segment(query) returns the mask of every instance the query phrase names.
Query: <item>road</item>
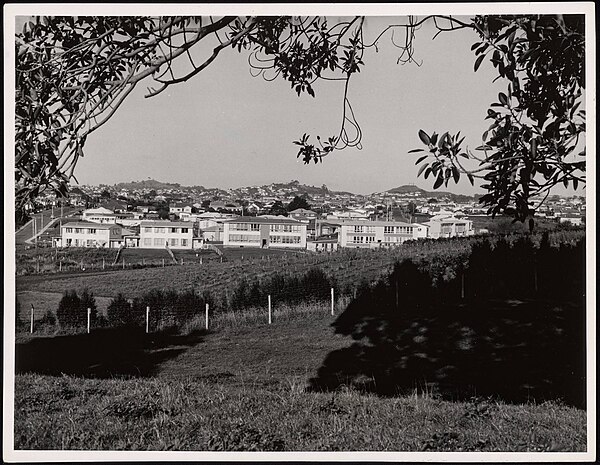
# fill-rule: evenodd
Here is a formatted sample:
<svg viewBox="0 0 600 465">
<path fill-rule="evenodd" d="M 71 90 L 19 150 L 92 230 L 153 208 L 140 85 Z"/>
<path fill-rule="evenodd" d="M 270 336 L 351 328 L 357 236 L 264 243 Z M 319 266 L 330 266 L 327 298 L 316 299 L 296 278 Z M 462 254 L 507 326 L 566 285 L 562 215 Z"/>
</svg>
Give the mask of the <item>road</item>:
<svg viewBox="0 0 600 465">
<path fill-rule="evenodd" d="M 80 208 L 76 207 L 63 207 L 63 217 L 59 219 L 61 211 L 60 207 L 57 208 L 49 209 L 32 215 L 32 219 L 24 226 L 17 231 L 15 237 L 16 244 L 27 244 L 29 240 L 33 239 L 35 230 L 39 234 L 43 229 L 51 224 L 54 219 L 65 221 L 73 220 L 73 215 L 75 215 L 79 212 Z M 53 212 L 56 218 L 52 218 Z"/>
</svg>

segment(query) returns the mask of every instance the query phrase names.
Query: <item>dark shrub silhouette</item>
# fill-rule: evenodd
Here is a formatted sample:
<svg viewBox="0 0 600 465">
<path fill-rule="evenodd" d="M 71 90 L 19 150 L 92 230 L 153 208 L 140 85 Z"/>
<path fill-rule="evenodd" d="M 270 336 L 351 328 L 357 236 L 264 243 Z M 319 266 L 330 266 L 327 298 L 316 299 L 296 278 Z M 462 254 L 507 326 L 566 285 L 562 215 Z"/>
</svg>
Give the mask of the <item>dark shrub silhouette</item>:
<svg viewBox="0 0 600 465">
<path fill-rule="evenodd" d="M 451 399 L 479 396 L 495 396 L 511 402 L 556 399 L 581 407 L 585 406 L 585 343 L 584 266 L 583 241 L 554 248 L 543 242 L 538 250 L 529 238 L 514 241 L 500 240 L 493 246 L 485 240 L 475 246 L 465 271 L 466 299 L 456 299 L 456 285 L 460 279 L 460 270 L 445 283 L 439 280 L 434 284 L 423 264 L 416 265 L 408 260 L 396 265 L 389 277 L 361 291 L 332 325 L 337 333 L 351 336 L 355 341 L 350 347 L 330 353 L 311 382 L 312 390 L 329 390 L 348 385 L 384 395 L 394 395 L 427 388 Z M 560 275 L 560 285 L 545 293 L 544 279 L 558 280 L 551 273 Z M 539 287 L 536 294 L 536 279 Z"/>
</svg>

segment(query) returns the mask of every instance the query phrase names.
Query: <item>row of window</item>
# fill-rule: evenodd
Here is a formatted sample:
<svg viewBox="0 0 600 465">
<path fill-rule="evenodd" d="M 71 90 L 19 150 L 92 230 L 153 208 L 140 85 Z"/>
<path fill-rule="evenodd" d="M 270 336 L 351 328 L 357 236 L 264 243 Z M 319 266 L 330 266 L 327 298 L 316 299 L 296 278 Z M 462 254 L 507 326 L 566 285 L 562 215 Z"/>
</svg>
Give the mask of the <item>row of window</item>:
<svg viewBox="0 0 600 465">
<path fill-rule="evenodd" d="M 296 233 L 301 232 L 301 226 L 299 225 L 277 224 L 274 224 L 270 225 L 270 231 L 273 232 L 294 232 Z"/>
<path fill-rule="evenodd" d="M 169 239 L 159 238 L 144 238 L 142 242 L 144 246 L 165 246 L 165 244 L 172 246 L 188 246 L 188 239 L 181 239 L 173 238 Z"/>
<path fill-rule="evenodd" d="M 254 235 L 234 234 L 229 234 L 229 241 L 232 242 L 244 242 L 257 243 L 261 242 L 259 237 Z"/>
<path fill-rule="evenodd" d="M 350 236 L 350 242 L 356 244 L 367 243 L 371 243 L 375 242 L 375 236 Z"/>
<path fill-rule="evenodd" d="M 231 223 L 229 227 L 229 230 L 234 231 L 259 231 L 260 229 L 260 224 L 248 223 Z"/>
<path fill-rule="evenodd" d="M 190 228 L 176 228 L 156 227 L 144 227 L 144 232 L 147 233 L 153 233 L 151 232 L 164 234 L 165 233 L 178 233 L 187 234 L 189 229 Z"/>
<path fill-rule="evenodd" d="M 384 226 L 384 234 L 411 234 L 412 236 L 414 228 L 409 226 Z"/>
<path fill-rule="evenodd" d="M 65 232 L 68 233 L 73 233 L 82 234 L 86 233 L 89 234 L 97 234 L 97 229 L 93 228 L 65 228 Z"/>
<path fill-rule="evenodd" d="M 298 244 L 302 241 L 301 240 L 300 236 L 279 236 L 275 235 L 270 237 L 270 242 L 272 243 L 293 244 Z"/>
<path fill-rule="evenodd" d="M 353 232 L 358 233 L 373 233 L 375 232 L 375 228 L 374 226 L 364 225 L 355 225 L 353 228 Z"/>
</svg>

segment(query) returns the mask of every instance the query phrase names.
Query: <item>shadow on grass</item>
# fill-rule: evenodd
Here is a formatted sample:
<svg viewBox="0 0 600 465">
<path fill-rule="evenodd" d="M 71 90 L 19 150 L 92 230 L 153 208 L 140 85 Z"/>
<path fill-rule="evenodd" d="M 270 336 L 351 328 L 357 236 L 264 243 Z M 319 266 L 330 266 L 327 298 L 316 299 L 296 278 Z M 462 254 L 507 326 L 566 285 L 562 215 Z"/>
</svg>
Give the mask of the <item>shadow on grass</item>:
<svg viewBox="0 0 600 465">
<path fill-rule="evenodd" d="M 146 334 L 141 328 L 113 328 L 109 329 L 97 329 L 88 334 L 69 335 L 35 339 L 22 343 L 17 343 L 15 356 L 16 374 L 33 373 L 53 375 L 68 374 L 68 375 L 105 378 L 120 376 L 147 377 L 156 373 L 161 363 L 174 358 L 181 354 L 189 347 L 203 341 L 205 332 L 200 331 L 184 336 L 168 332 Z"/>
<path fill-rule="evenodd" d="M 333 325 L 338 333 L 350 335 L 356 342 L 349 347 L 329 353 L 316 377 L 311 380 L 310 391 L 333 390 L 343 385 L 382 395 L 395 395 L 419 390 L 435 393 L 447 399 L 465 399 L 475 396 L 489 396 L 509 402 L 559 400 L 580 408 L 585 408 L 585 309 L 583 304 L 561 303 L 537 300 L 491 300 L 420 307 L 404 301 L 398 308 L 387 299 L 372 295 L 354 301 Z"/>
</svg>

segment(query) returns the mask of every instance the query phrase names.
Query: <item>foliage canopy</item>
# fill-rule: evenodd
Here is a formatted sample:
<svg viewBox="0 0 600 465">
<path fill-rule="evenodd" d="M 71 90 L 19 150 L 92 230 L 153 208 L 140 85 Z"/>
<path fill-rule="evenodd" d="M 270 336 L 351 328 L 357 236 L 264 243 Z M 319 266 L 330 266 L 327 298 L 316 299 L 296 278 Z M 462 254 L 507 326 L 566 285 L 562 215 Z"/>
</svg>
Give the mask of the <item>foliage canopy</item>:
<svg viewBox="0 0 600 465">
<path fill-rule="evenodd" d="M 493 124 L 483 135 L 482 158 L 462 148 L 460 135 L 419 133 L 420 140 L 427 146 L 418 175 L 433 178 L 435 188 L 466 175 L 473 183 L 474 176 L 484 177 L 488 193 L 481 198 L 492 214 L 507 212 L 522 221 L 536 210 L 530 198 L 544 193 L 558 183 L 578 185 L 585 182 L 585 150 L 581 150 L 585 131 L 585 111 L 579 108 L 584 96 L 584 16 L 477 16 L 467 21 L 441 15 L 421 17 L 407 16 L 383 29 L 371 43 L 363 35 L 365 16 L 332 21 L 326 17 L 273 16 L 269 17 L 36 17 L 27 22 L 15 41 L 16 75 L 15 163 L 17 210 L 21 209 L 48 187 L 64 196 L 89 135 L 108 121 L 140 81 L 152 82 L 146 96 L 156 96 L 172 85 L 187 81 L 209 66 L 226 47 L 246 52 L 251 70 L 269 81 L 283 77 L 297 94 L 315 95 L 313 84 L 319 80 L 339 80 L 344 87 L 339 133 L 324 139 L 317 135 L 315 143 L 307 133 L 294 142 L 299 146 L 297 156 L 306 163 L 320 161 L 335 150 L 351 147 L 361 148 L 361 132 L 348 95 L 349 80 L 365 66 L 364 55 L 388 33 L 399 51 L 398 62 L 413 63 L 413 37 L 422 24 L 432 21 L 438 33 L 460 29 L 472 29 L 478 36 L 472 48 L 476 55 L 475 70 L 489 57 L 501 78 L 507 81 L 507 93 L 501 93 L 486 114 Z M 479 160 L 481 167 L 471 171 L 460 162 L 462 157 Z M 202 58 L 192 53 L 202 46 L 210 49 Z"/>
</svg>

